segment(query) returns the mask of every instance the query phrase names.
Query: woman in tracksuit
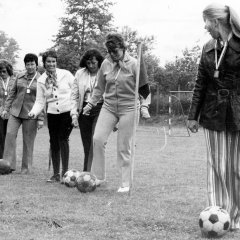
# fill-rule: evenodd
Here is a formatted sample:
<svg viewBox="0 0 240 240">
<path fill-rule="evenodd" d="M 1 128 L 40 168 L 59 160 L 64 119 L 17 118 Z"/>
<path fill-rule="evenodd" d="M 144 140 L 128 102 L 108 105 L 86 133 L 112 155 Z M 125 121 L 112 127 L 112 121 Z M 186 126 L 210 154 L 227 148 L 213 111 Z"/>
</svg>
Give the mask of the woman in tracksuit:
<svg viewBox="0 0 240 240">
<path fill-rule="evenodd" d="M 104 60 L 98 73 L 97 81 L 97 85 L 93 91 L 93 95 L 85 107 L 83 111 L 84 114 L 88 114 L 92 107 L 96 105 L 100 98 L 104 95 L 104 102 L 98 119 L 93 138 L 93 159 L 92 172 L 97 176 L 97 185 L 99 185 L 105 181 L 105 147 L 109 136 L 118 122 L 117 152 L 117 158 L 118 170 L 121 177 L 120 186 L 118 192 L 129 192 L 130 176 L 131 144 L 133 133 L 133 127 L 135 115 L 134 113 L 135 97 L 135 91 L 137 67 L 137 60 L 128 54 L 123 38 L 119 33 L 112 33 L 107 35 L 105 44 L 108 51 L 108 54 L 105 60 Z M 149 95 L 149 87 L 145 80 L 147 79 L 140 78 L 139 84 L 142 96 L 145 98 Z"/>
</svg>

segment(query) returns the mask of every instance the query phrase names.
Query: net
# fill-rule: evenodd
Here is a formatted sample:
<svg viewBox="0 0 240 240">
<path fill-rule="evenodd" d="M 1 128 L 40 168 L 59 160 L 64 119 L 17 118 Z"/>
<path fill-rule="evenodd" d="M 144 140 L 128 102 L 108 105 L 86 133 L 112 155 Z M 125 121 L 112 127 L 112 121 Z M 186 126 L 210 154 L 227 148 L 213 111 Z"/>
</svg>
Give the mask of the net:
<svg viewBox="0 0 240 240">
<path fill-rule="evenodd" d="M 190 107 L 192 96 L 192 91 L 170 91 L 169 98 L 169 119 L 168 123 L 169 127 L 169 136 L 190 136 L 190 133 L 187 127 L 187 115 Z"/>
</svg>

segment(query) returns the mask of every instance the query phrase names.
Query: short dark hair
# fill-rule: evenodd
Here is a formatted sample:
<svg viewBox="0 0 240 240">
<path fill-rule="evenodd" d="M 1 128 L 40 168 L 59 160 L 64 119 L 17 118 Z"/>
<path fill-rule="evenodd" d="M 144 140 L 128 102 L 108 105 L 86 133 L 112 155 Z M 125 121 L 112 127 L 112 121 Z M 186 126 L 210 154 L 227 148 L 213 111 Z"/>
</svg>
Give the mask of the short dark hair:
<svg viewBox="0 0 240 240">
<path fill-rule="evenodd" d="M 0 59 L 0 69 L 6 68 L 8 75 L 11 76 L 13 75 L 13 68 L 12 64 L 8 61 L 4 59 Z"/>
<path fill-rule="evenodd" d="M 86 63 L 87 61 L 92 59 L 94 57 L 97 59 L 98 63 L 98 65 L 99 69 L 101 65 L 104 59 L 104 58 L 100 52 L 96 49 L 92 48 L 93 49 L 90 49 L 86 51 L 85 52 L 81 58 L 79 67 L 83 68 L 86 67 L 87 69 L 87 63 Z"/>
<path fill-rule="evenodd" d="M 113 50 L 117 48 L 118 47 L 124 49 L 124 51 L 126 50 L 126 46 L 123 36 L 121 34 L 117 33 L 113 32 L 115 33 L 111 33 L 107 34 L 105 44 L 108 49 Z"/>
<path fill-rule="evenodd" d="M 36 64 L 37 67 L 38 65 L 38 59 L 37 55 L 36 55 L 32 53 L 29 53 L 25 55 L 24 60 L 25 66 L 27 62 L 33 62 L 33 60 Z"/>
<path fill-rule="evenodd" d="M 43 65 L 45 68 L 45 64 L 47 57 L 51 57 L 56 59 L 57 62 L 57 54 L 55 50 L 49 50 L 47 51 L 42 54 L 42 59 Z"/>
</svg>

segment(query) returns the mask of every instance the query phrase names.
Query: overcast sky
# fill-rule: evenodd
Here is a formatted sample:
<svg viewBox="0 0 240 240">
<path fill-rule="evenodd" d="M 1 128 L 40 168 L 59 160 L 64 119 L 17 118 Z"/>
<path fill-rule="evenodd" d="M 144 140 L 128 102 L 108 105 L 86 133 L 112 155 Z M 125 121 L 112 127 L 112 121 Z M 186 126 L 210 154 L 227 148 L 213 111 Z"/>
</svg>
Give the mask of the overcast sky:
<svg viewBox="0 0 240 240">
<path fill-rule="evenodd" d="M 115 0 L 116 3 L 112 10 L 114 17 L 114 25 L 120 27 L 126 25 L 133 29 L 138 31 L 140 35 L 145 36 L 154 35 L 156 40 L 154 54 L 159 57 L 162 65 L 169 61 L 173 60 L 175 56 L 179 56 L 184 48 L 190 48 L 198 44 L 202 45 L 209 37 L 204 28 L 204 24 L 202 18 L 202 11 L 204 7 L 213 2 L 218 2 L 227 5 L 233 6 L 240 16 L 240 0 L 234 0 L 176 0 Z M 54 35 L 58 32 L 59 26 L 59 19 L 64 13 L 64 3 L 60 0 L 0 0 L 0 14 L 1 18 L 0 25 L 0 30 L 3 30 L 9 37 L 13 37 L 18 43 L 21 49 L 18 66 L 22 68 L 22 59 L 25 54 L 29 52 L 33 52 L 37 54 L 45 50 L 53 45 L 52 40 Z"/>
</svg>

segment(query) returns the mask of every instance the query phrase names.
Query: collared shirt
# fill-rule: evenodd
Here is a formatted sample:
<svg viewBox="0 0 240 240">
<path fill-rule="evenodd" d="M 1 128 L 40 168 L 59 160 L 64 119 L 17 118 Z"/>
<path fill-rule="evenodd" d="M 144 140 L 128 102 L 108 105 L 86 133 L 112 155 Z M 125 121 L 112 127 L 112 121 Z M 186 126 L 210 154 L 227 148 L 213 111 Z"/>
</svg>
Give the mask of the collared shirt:
<svg viewBox="0 0 240 240">
<path fill-rule="evenodd" d="M 35 78 L 32 82 L 30 86 L 29 85 L 29 83 L 31 82 L 32 78 L 28 78 L 26 73 L 20 73 L 17 77 L 17 78 L 9 92 L 8 96 L 5 103 L 4 110 L 11 113 L 13 116 L 25 119 L 28 119 L 28 112 L 31 110 L 36 98 L 37 83 L 37 79 L 41 76 L 38 72 Z M 39 119 L 43 120 L 43 112 L 39 117 Z M 27 92 L 27 90 L 28 86 L 29 86 L 29 92 Z"/>
<path fill-rule="evenodd" d="M 56 71 L 57 77 L 57 81 L 56 79 L 57 86 L 46 86 L 46 82 L 47 74 L 43 73 L 37 82 L 37 94 L 36 101 L 31 111 L 33 114 L 37 115 L 44 109 L 45 105 L 46 102 L 47 106 L 47 113 L 56 114 L 58 114 L 66 112 L 71 111 L 71 89 L 73 84 L 74 78 L 74 76 L 67 70 L 57 68 Z"/>
</svg>

